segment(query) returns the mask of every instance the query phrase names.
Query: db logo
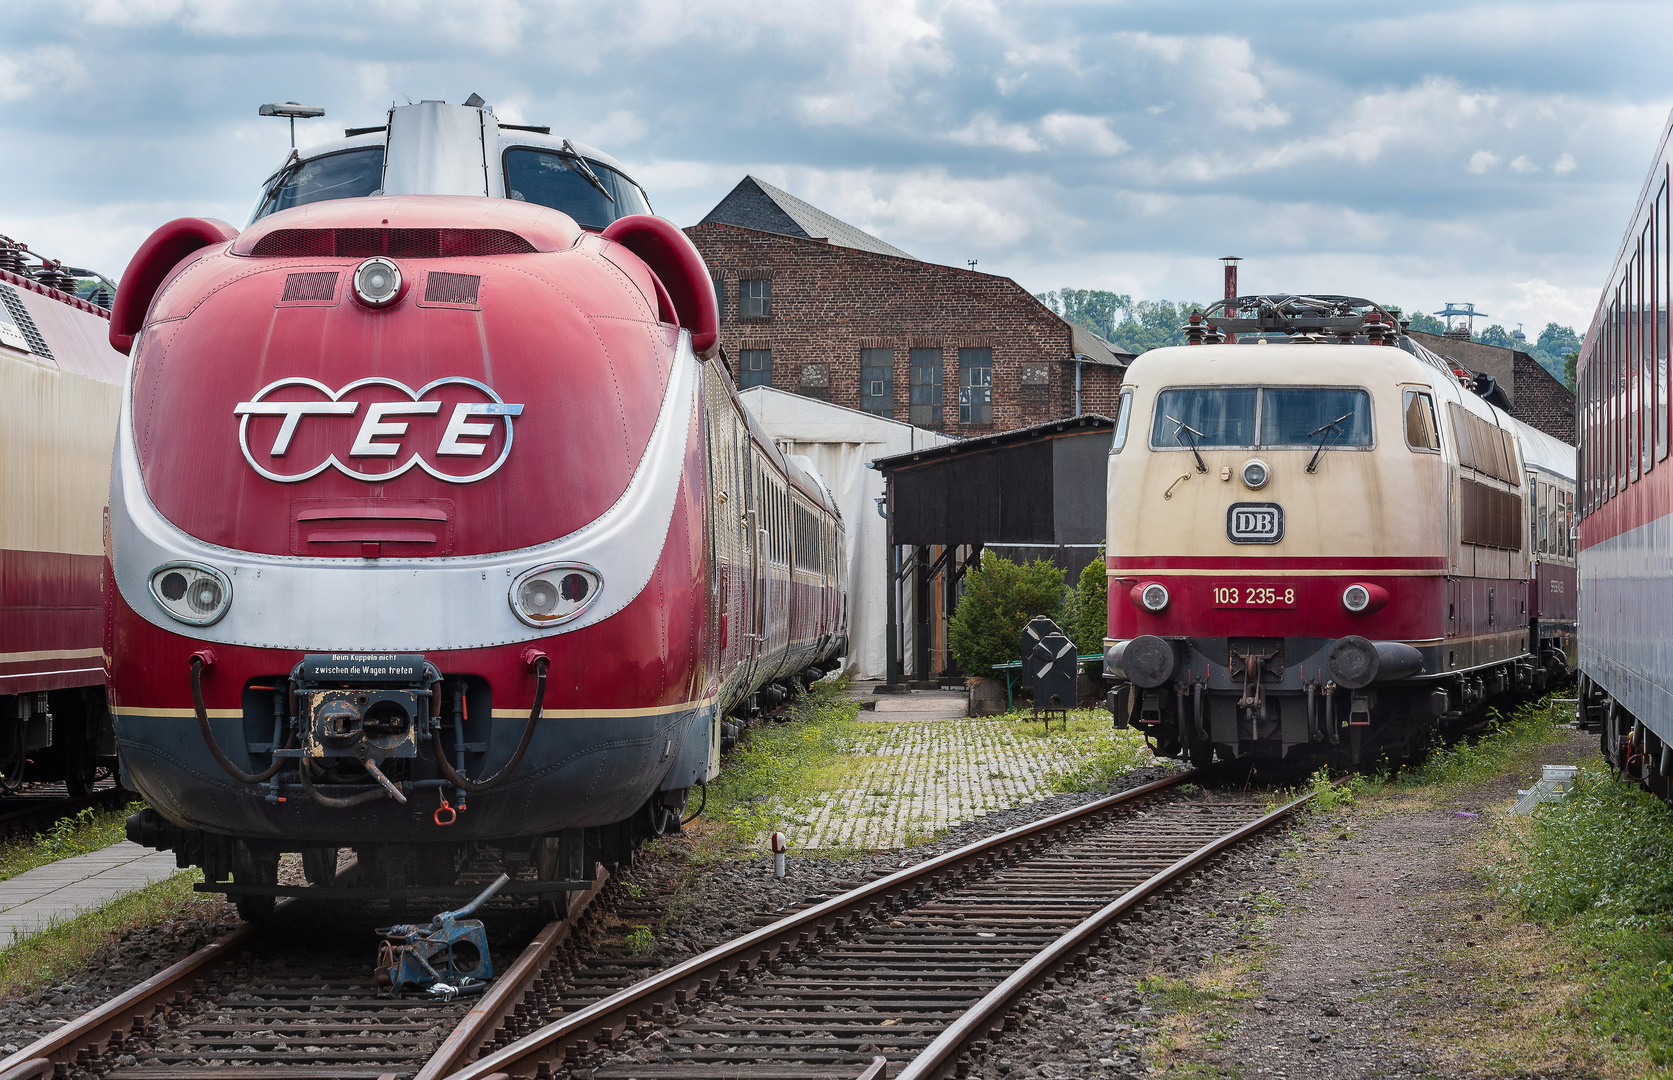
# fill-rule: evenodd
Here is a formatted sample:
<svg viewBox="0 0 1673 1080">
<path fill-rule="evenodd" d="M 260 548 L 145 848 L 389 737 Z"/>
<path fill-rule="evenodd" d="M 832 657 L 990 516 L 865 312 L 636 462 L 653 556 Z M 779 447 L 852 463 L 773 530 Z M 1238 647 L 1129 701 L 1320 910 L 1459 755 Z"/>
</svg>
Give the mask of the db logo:
<svg viewBox="0 0 1673 1080">
<path fill-rule="evenodd" d="M 239 419 L 239 441 L 246 460 L 262 477 L 281 482 L 299 482 L 332 468 L 354 479 L 371 482 L 389 481 L 416 466 L 440 480 L 456 483 L 474 482 L 494 473 L 512 450 L 513 419 L 522 413 L 524 405 L 504 403 L 488 385 L 463 377 L 440 378 L 414 391 L 397 380 L 374 377 L 354 381 L 336 392 L 310 378 L 289 378 L 274 382 L 232 410 Z"/>
<path fill-rule="evenodd" d="M 1227 536 L 1231 542 L 1239 544 L 1276 544 L 1283 538 L 1284 520 L 1282 507 L 1275 503 L 1234 503 L 1227 510 Z"/>
</svg>

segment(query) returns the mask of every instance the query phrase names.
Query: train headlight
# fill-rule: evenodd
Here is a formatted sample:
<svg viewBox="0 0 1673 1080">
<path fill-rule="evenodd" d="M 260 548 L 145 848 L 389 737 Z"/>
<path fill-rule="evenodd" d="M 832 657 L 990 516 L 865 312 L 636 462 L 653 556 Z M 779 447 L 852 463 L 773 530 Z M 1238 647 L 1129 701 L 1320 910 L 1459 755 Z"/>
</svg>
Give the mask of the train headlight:
<svg viewBox="0 0 1673 1080">
<path fill-rule="evenodd" d="M 560 625 L 577 617 L 593 603 L 601 592 L 602 578 L 594 568 L 580 563 L 559 563 L 544 565 L 525 572 L 514 581 L 509 592 L 509 602 L 514 612 L 521 621 L 532 627 L 545 628 Z"/>
<path fill-rule="evenodd" d="M 1387 604 L 1389 597 L 1387 591 L 1378 585 L 1366 583 L 1352 583 L 1345 588 L 1342 595 L 1342 604 L 1347 611 L 1354 614 L 1360 614 L 1377 611 Z"/>
<path fill-rule="evenodd" d="M 207 566 L 185 563 L 174 563 L 162 566 L 153 571 L 149 583 L 151 594 L 171 617 L 186 624 L 200 626 L 210 625 L 220 620 L 229 608 L 232 596 L 231 582 L 224 574 Z"/>
<path fill-rule="evenodd" d="M 1258 490 L 1266 485 L 1270 477 L 1269 465 L 1259 458 L 1246 462 L 1242 468 L 1241 473 L 1242 480 L 1247 487 L 1253 490 Z"/>
<path fill-rule="evenodd" d="M 388 306 L 398 299 L 401 292 L 402 278 L 399 268 L 390 260 L 380 257 L 365 259 L 356 269 L 353 276 L 353 288 L 356 299 L 368 307 L 379 308 Z"/>
<path fill-rule="evenodd" d="M 1152 582 L 1142 584 L 1134 589 L 1134 596 L 1139 606 L 1152 613 L 1159 613 L 1166 609 L 1170 602 L 1170 594 L 1166 587 L 1160 583 Z"/>
</svg>

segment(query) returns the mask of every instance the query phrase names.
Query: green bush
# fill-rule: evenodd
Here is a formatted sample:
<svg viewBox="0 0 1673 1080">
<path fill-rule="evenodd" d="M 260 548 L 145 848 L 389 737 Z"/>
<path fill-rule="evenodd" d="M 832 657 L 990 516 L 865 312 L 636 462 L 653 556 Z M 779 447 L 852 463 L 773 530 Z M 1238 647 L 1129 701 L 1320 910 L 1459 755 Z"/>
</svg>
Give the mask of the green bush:
<svg viewBox="0 0 1673 1080">
<path fill-rule="evenodd" d="M 1108 579 L 1103 552 L 1101 548 L 1097 557 L 1081 572 L 1075 594 L 1073 626 L 1064 627 L 1076 644 L 1081 655 L 1101 653 L 1107 630 Z"/>
<path fill-rule="evenodd" d="M 964 595 L 960 598 L 949 628 L 949 642 L 962 670 L 973 676 L 993 677 L 992 665 L 1019 660 L 1018 652 L 1022 630 L 1032 618 L 1042 615 L 1056 619 L 1061 617 L 1066 589 L 1063 571 L 1048 559 L 1021 564 L 984 550 L 980 565 L 966 573 Z"/>
</svg>

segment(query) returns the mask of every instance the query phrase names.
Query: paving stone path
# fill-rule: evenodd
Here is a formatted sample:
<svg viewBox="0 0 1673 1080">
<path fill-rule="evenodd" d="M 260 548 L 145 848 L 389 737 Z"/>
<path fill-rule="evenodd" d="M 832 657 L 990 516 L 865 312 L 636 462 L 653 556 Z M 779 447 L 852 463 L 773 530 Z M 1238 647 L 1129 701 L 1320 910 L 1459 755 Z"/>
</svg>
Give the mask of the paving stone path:
<svg viewBox="0 0 1673 1080">
<path fill-rule="evenodd" d="M 1085 725 L 1067 734 L 1055 728 L 1048 737 L 1039 722 L 1024 718 L 912 720 L 909 709 L 900 709 L 885 722 L 864 723 L 840 787 L 785 804 L 785 830 L 793 847 L 805 849 L 895 848 L 921 841 L 950 826 L 1046 796 L 1054 790 L 1054 781 L 1101 754 L 1119 751 L 1132 757 L 1131 768 L 1151 762 L 1138 736 L 1129 731 L 1113 732 L 1105 723 Z"/>
<path fill-rule="evenodd" d="M 125 840 L 99 850 L 53 862 L 0 881 L 0 948 L 11 944 L 18 939 L 102 905 L 127 892 L 135 891 L 172 876 L 177 870 L 173 852 L 157 852 Z"/>
</svg>

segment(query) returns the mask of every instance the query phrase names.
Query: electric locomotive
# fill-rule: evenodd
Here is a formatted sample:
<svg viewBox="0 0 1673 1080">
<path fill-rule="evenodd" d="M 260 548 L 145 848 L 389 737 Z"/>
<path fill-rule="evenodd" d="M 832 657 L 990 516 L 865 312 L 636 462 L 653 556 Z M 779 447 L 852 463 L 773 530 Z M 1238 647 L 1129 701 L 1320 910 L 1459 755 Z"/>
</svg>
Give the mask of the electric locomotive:
<svg viewBox="0 0 1673 1080">
<path fill-rule="evenodd" d="M 1602 754 L 1622 775 L 1673 802 L 1673 628 L 1668 613 L 1673 610 L 1673 461 L 1668 461 L 1673 413 L 1669 406 L 1669 292 L 1673 278 L 1669 184 L 1673 174 L 1672 119 L 1662 133 L 1652 169 L 1643 186 L 1580 351 L 1577 372 L 1581 473 L 1579 536 L 1580 704 L 1582 720 L 1599 731 Z"/>
<path fill-rule="evenodd" d="M 1571 576 L 1571 552 L 1550 543 L 1573 479 L 1574 450 L 1515 420 L 1477 394 L 1470 377 L 1401 333 L 1386 312 L 1359 298 L 1270 296 L 1231 299 L 1192 317 L 1191 344 L 1146 352 L 1127 371 L 1108 466 L 1107 570 L 1110 584 L 1104 667 L 1114 721 L 1144 731 L 1158 752 L 1198 762 L 1242 758 L 1361 762 L 1419 754 L 1436 724 L 1468 720 L 1494 695 L 1533 691 L 1564 676 L 1574 663 L 1573 614 L 1554 601 L 1536 615 L 1529 589 L 1543 564 L 1547 580 Z"/>
<path fill-rule="evenodd" d="M 829 672 L 846 649 L 839 518 L 831 495 L 806 462 L 786 459 L 743 411 L 716 345 L 716 295 L 699 255 L 612 158 L 539 129 L 503 124 L 475 98 L 392 108 L 385 123 L 291 159 L 267 183 L 246 230 L 198 218 L 165 224 L 136 253 L 115 301 L 110 339 L 132 357 L 112 466 L 107 631 L 111 696 L 124 777 L 153 807 L 129 820 L 129 836 L 204 868 L 208 889 L 230 893 L 249 917 L 272 910 L 280 855 L 294 851 L 316 896 L 444 896 L 463 868 L 493 861 L 515 876 L 508 888 L 554 905 L 593 880 L 595 864 L 629 861 L 636 842 L 678 826 L 689 792 L 716 774 L 725 716 Z"/>
</svg>

